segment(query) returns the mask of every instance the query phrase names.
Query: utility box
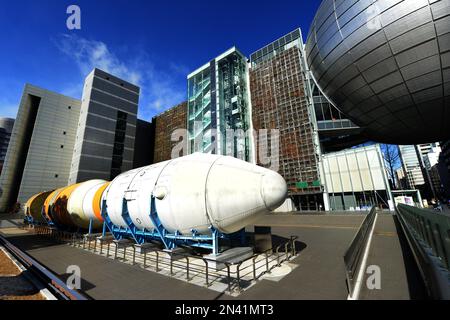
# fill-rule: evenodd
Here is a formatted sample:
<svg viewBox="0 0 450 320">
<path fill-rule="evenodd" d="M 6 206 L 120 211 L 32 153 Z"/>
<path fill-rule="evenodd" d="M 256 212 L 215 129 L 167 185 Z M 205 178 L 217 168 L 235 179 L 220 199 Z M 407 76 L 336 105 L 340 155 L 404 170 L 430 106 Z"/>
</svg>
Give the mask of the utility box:
<svg viewBox="0 0 450 320">
<path fill-rule="evenodd" d="M 271 227 L 258 226 L 254 226 L 254 234 L 255 252 L 257 253 L 261 253 L 266 251 L 272 248 L 272 236 Z"/>
</svg>

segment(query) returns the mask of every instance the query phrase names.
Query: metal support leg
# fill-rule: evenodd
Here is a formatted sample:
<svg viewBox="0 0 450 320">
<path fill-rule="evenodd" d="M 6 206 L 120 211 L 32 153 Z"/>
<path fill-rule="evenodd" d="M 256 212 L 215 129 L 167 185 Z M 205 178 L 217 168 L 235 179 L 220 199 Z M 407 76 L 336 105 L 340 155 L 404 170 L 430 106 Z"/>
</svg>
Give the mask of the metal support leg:
<svg viewBox="0 0 450 320">
<path fill-rule="evenodd" d="M 218 255 L 219 253 L 219 233 L 216 229 L 212 229 L 212 235 L 213 253 L 214 255 Z"/>
<path fill-rule="evenodd" d="M 106 222 L 103 222 L 102 239 L 103 238 L 104 238 L 106 234 Z"/>
<path fill-rule="evenodd" d="M 92 217 L 89 221 L 89 229 L 88 231 L 89 237 L 92 233 L 92 229 L 93 221 Z"/>
</svg>

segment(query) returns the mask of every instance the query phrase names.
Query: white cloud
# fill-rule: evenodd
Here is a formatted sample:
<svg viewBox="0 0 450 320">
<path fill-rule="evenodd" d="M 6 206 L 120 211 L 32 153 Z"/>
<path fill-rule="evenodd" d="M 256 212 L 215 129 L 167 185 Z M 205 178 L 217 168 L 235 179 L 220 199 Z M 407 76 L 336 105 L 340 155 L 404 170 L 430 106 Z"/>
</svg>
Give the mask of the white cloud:
<svg viewBox="0 0 450 320">
<path fill-rule="evenodd" d="M 178 80 L 185 81 L 186 74 L 181 74 L 187 69 L 180 65 L 172 63 L 167 64 L 167 70 L 162 70 L 155 68 L 155 64 L 149 58 L 146 52 L 141 51 L 134 55 L 133 58 L 121 59 L 103 42 L 94 40 L 90 40 L 74 35 L 62 35 L 56 44 L 60 51 L 70 58 L 77 64 L 82 76 L 86 76 L 92 69 L 96 67 L 137 85 L 141 87 L 140 103 L 139 106 L 140 115 L 148 120 L 152 116 L 181 102 L 185 99 L 184 82 L 181 88 Z M 68 93 L 72 92 L 76 92 L 76 88 L 72 85 L 67 89 Z"/>
<path fill-rule="evenodd" d="M 117 76 L 139 86 L 142 76 L 140 72 L 129 67 L 123 62 L 119 60 L 117 56 L 111 52 L 105 43 L 98 41 L 90 40 L 74 35 L 63 34 L 57 45 L 61 52 L 72 58 L 77 64 L 83 74 L 86 75 L 95 67 Z"/>
</svg>

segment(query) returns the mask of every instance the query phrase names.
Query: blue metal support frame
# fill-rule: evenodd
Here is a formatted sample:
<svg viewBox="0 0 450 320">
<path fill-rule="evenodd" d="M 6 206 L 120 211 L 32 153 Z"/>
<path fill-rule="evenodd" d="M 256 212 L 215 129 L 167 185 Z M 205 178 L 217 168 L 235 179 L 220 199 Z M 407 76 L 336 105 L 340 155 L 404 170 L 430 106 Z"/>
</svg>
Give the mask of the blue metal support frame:
<svg viewBox="0 0 450 320">
<path fill-rule="evenodd" d="M 184 235 L 179 232 L 171 233 L 165 228 L 159 218 L 156 208 L 156 199 L 152 196 L 149 217 L 155 227 L 153 231 L 137 229 L 129 215 L 127 200 L 123 198 L 122 213 L 122 217 L 127 226 L 126 228 L 114 225 L 108 215 L 106 201 L 102 201 L 102 216 L 104 220 L 103 235 L 106 234 L 106 227 L 117 241 L 126 238 L 132 238 L 138 244 L 142 244 L 147 241 L 153 240 L 157 240 L 162 242 L 166 249 L 172 250 L 179 246 L 188 246 L 202 248 L 211 250 L 213 254 L 217 255 L 220 251 L 219 243 L 220 239 L 233 239 L 239 237 L 244 245 L 245 235 L 245 229 L 230 235 L 221 233 L 212 226 L 210 226 L 211 234 L 207 235 L 200 234 L 195 230 L 191 230 L 191 235 Z"/>
</svg>

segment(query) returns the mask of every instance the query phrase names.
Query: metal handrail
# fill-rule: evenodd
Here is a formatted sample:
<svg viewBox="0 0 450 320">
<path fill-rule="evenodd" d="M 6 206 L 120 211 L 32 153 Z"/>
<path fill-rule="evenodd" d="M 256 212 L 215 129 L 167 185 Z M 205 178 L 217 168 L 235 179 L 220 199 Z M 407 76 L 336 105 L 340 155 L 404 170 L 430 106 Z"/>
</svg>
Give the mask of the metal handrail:
<svg viewBox="0 0 450 320">
<path fill-rule="evenodd" d="M 370 211 L 361 224 L 358 230 L 344 255 L 344 260 L 346 271 L 346 278 L 348 290 L 350 295 L 353 295 L 355 284 L 357 277 L 357 273 L 360 266 L 361 262 L 362 255 L 367 244 L 369 234 L 375 220 L 376 214 L 376 207 L 374 206 Z"/>
<path fill-rule="evenodd" d="M 253 273 L 253 281 L 257 281 L 262 276 L 270 273 L 273 268 L 280 266 L 283 262 L 288 261 L 297 255 L 295 243 L 298 238 L 297 236 L 291 236 L 290 239 L 276 246 L 238 262 L 230 262 L 223 260 L 190 255 L 185 253 L 174 252 L 170 253 L 170 258 L 160 255 L 161 251 L 157 250 L 149 250 L 149 252 L 154 252 L 156 257 L 148 256 L 146 250 L 144 254 L 144 269 L 153 262 L 156 266 L 155 270 L 159 273 L 161 266 L 170 268 L 170 275 L 175 275 L 174 269 L 186 270 L 186 279 L 189 281 L 198 276 L 203 276 L 207 287 L 211 286 L 214 282 L 224 277 L 228 278 L 228 292 L 232 293 L 234 291 L 240 292 L 242 289 L 241 283 L 242 279 Z M 36 233 L 58 238 L 69 243 L 73 246 L 83 247 L 85 249 L 91 250 L 90 242 L 99 240 L 92 235 L 88 240 L 85 235 L 67 232 L 56 233 L 45 226 L 35 229 Z M 110 257 L 110 245 L 114 242 L 112 238 L 107 240 L 102 239 L 100 245 L 100 253 L 103 254 L 103 245 L 105 242 L 107 246 L 106 253 L 106 257 Z M 225 265 L 225 270 L 218 270 L 211 272 L 209 263 L 221 264 Z M 114 257 L 117 258 L 118 245 L 116 244 L 114 250 Z M 133 249 L 131 262 L 134 264 L 135 260 L 135 251 Z M 249 261 L 252 262 L 247 266 L 242 269 L 242 264 Z M 123 251 L 123 260 L 126 261 L 126 248 Z M 197 259 L 202 261 L 204 265 L 197 262 L 189 259 Z M 282 247 L 285 251 L 283 255 L 279 254 Z M 184 262 L 173 261 L 175 257 Z M 265 270 L 258 275 L 256 274 L 265 267 Z"/>
<path fill-rule="evenodd" d="M 430 296 L 435 299 L 450 299 L 450 217 L 447 215 L 401 204 L 397 206 L 397 217 L 403 230 L 410 247 L 413 253 L 421 274 Z"/>
<path fill-rule="evenodd" d="M 12 244 L 8 241 L 2 236 L 0 236 L 0 243 L 23 265 L 30 271 L 39 279 L 46 284 L 47 288 L 53 293 L 60 299 L 67 300 L 88 300 L 89 298 L 83 294 L 78 291 L 74 289 L 69 288 L 61 279 L 52 272 L 30 256 Z"/>
</svg>

